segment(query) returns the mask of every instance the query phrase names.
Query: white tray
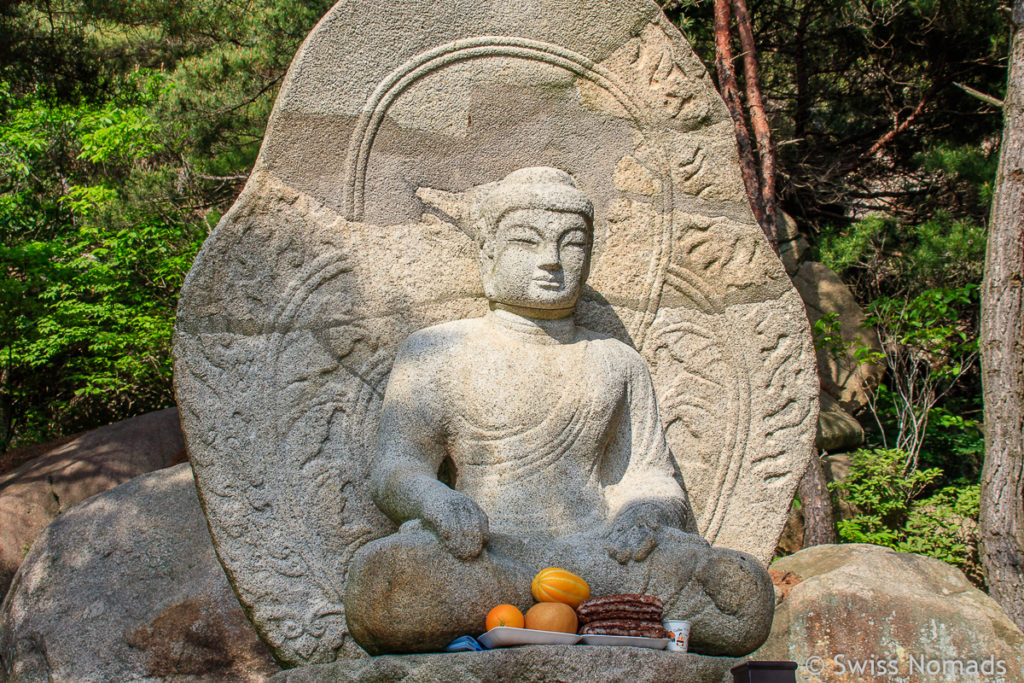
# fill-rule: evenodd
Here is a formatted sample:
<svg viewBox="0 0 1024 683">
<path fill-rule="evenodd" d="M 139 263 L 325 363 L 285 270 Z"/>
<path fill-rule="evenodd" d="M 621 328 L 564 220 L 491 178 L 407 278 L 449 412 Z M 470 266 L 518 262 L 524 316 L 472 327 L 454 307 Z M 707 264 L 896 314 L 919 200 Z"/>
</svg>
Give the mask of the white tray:
<svg viewBox="0 0 1024 683">
<path fill-rule="evenodd" d="M 630 636 L 606 635 L 584 635 L 582 638 L 583 643 L 587 645 L 620 646 L 629 646 L 647 648 L 659 650 L 665 649 L 670 641 L 670 639 L 666 638 L 634 637 Z"/>
<path fill-rule="evenodd" d="M 497 627 L 488 631 L 477 638 L 479 642 L 489 649 L 522 645 L 539 644 L 566 645 L 576 645 L 582 638 L 576 634 L 520 628 L 506 627 Z"/>
</svg>

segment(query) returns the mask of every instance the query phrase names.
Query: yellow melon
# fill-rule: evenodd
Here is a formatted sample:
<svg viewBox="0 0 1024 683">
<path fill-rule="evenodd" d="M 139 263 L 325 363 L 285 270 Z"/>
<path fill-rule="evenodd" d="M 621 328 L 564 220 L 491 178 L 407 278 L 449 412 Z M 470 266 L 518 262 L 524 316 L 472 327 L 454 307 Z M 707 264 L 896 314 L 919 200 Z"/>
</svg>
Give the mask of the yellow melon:
<svg viewBox="0 0 1024 683">
<path fill-rule="evenodd" d="M 552 602 L 563 603 L 575 608 L 583 601 L 590 597 L 590 587 L 582 578 L 563 569 L 554 567 L 541 570 L 534 578 L 531 585 L 531 591 L 534 598 L 539 602 Z"/>
</svg>

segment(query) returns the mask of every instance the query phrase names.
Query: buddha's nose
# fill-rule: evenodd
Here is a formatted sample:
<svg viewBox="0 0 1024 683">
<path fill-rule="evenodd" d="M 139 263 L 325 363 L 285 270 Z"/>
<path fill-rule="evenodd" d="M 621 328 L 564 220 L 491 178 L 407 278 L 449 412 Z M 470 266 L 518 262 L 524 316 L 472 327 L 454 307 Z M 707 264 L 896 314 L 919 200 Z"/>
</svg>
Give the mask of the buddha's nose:
<svg viewBox="0 0 1024 683">
<path fill-rule="evenodd" d="M 547 270 L 557 270 L 561 268 L 559 249 L 557 244 L 543 244 L 540 249 L 538 267 Z"/>
</svg>

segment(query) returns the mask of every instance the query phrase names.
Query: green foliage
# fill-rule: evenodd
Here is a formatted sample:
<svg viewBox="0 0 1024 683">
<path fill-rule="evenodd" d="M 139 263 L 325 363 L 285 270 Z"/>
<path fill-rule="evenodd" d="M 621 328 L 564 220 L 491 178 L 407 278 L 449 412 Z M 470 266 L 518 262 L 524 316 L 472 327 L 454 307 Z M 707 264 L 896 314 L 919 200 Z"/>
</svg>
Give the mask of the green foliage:
<svg viewBox="0 0 1024 683">
<path fill-rule="evenodd" d="M 0 279 L 0 356 L 4 368 L 3 399 L 14 408 L 10 423 L 17 431 L 15 443 L 52 437 L 58 416 L 105 417 L 134 405 L 145 407 L 167 403 L 170 372 L 169 344 L 176 292 L 200 239 L 172 216 L 153 216 L 118 190 L 151 174 L 164 145 L 153 139 L 157 125 L 142 104 L 122 105 L 117 100 L 101 103 L 55 104 L 30 96 L 6 96 L 6 116 L 0 122 L 0 168 L 8 172 L 0 187 L 0 252 L 6 267 Z M 9 83 L 1 89 L 10 94 Z"/>
<path fill-rule="evenodd" d="M 927 372 L 938 381 L 952 381 L 963 372 L 965 362 L 977 352 L 978 345 L 977 332 L 965 324 L 965 318 L 970 319 L 968 311 L 976 311 L 978 304 L 978 286 L 973 283 L 953 288 L 947 287 L 928 289 L 909 299 L 881 296 L 868 306 L 867 324 L 885 331 L 886 343 L 911 350 L 927 363 Z"/>
<path fill-rule="evenodd" d="M 858 349 L 857 360 L 884 360 L 888 373 L 869 398 L 869 407 L 878 428 L 877 436 L 885 447 L 891 446 L 907 454 L 904 473 L 916 470 L 921 459 L 949 471 L 976 472 L 974 456 L 978 447 L 977 423 L 964 417 L 955 420 L 949 409 L 954 406 L 967 412 L 980 405 L 980 392 L 968 380 L 975 379 L 978 338 L 973 322 L 978 303 L 978 286 L 970 283 L 961 287 L 928 289 L 911 298 L 880 297 L 869 305 L 867 323 L 876 329 L 882 348 L 882 354 L 870 348 Z M 969 464 L 963 457 L 973 456 Z"/>
<path fill-rule="evenodd" d="M 331 4 L 330 0 L 233 2 L 217 0 L 124 3 L 105 0 L 59 0 L 45 3 L 25 1 L 0 5 L 0 33 L 6 37 L 0 62 L 0 280 L 0 449 L 44 440 L 171 404 L 171 334 L 178 289 L 203 238 L 235 198 L 256 156 L 278 83 L 302 38 Z"/>
<path fill-rule="evenodd" d="M 857 508 L 859 514 L 850 519 L 842 520 L 837 524 L 841 539 L 847 542 L 871 543 L 893 547 L 901 540 L 901 529 L 905 524 L 912 507 L 912 501 L 942 475 L 941 470 L 933 469 L 904 473 L 906 453 L 893 449 L 858 450 L 854 455 L 848 476 L 844 481 L 830 485 L 830 489 L 840 492 L 845 501 Z"/>
<path fill-rule="evenodd" d="M 943 487 L 930 496 L 915 501 L 907 517 L 902 541 L 896 549 L 920 554 L 939 559 L 961 569 L 976 586 L 984 587 L 984 573 L 979 553 L 977 527 L 980 505 L 980 484 L 960 481 L 955 484 Z"/>
<path fill-rule="evenodd" d="M 956 288 L 980 282 L 985 248 L 985 228 L 983 223 L 967 218 L 955 218 L 941 210 L 928 220 L 912 225 L 901 224 L 896 218 L 880 214 L 874 214 L 843 228 L 827 226 L 822 230 L 817 246 L 817 258 L 871 297 L 886 296 L 903 297 L 916 294 L 927 288 Z"/>
<path fill-rule="evenodd" d="M 859 266 L 867 268 L 873 265 L 870 260 L 895 228 L 896 222 L 893 218 L 880 214 L 874 214 L 843 229 L 828 226 L 822 232 L 818 242 L 817 259 L 836 272 L 842 275 L 852 268 Z"/>
<path fill-rule="evenodd" d="M 812 333 L 816 350 L 826 350 L 835 357 L 846 351 L 848 345 L 842 338 L 840 322 L 838 313 L 833 312 L 822 315 L 812 326 Z"/>
<path fill-rule="evenodd" d="M 927 465 L 939 466 L 956 479 L 976 481 L 982 467 L 985 451 L 985 443 L 981 420 L 972 418 L 971 414 L 980 416 L 981 412 L 978 398 L 973 396 L 948 401 L 946 405 L 933 408 L 930 417 L 930 427 L 922 447 L 922 462 Z"/>
<path fill-rule="evenodd" d="M 837 525 L 841 541 L 876 544 L 937 558 L 960 568 L 978 585 L 982 582 L 977 546 L 976 529 L 979 506 L 979 485 L 960 481 L 939 488 L 929 495 L 922 495 L 943 479 L 943 472 L 937 468 L 905 472 L 906 453 L 893 449 L 860 450 L 855 452 L 847 478 L 828 487 L 857 512 L 853 516 L 839 521 Z"/>
</svg>

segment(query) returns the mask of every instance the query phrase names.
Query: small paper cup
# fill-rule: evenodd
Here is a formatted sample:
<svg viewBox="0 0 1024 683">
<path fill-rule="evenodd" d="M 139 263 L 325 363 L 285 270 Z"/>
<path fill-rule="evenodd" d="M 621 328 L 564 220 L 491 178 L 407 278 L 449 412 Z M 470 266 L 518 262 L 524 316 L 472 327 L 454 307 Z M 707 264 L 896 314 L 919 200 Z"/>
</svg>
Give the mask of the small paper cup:
<svg viewBox="0 0 1024 683">
<path fill-rule="evenodd" d="M 684 652 L 688 651 L 688 646 L 690 631 L 690 622 L 687 620 L 664 620 L 663 625 L 669 633 L 670 640 L 666 648 L 667 650 Z"/>
</svg>

